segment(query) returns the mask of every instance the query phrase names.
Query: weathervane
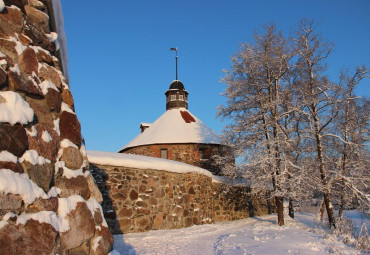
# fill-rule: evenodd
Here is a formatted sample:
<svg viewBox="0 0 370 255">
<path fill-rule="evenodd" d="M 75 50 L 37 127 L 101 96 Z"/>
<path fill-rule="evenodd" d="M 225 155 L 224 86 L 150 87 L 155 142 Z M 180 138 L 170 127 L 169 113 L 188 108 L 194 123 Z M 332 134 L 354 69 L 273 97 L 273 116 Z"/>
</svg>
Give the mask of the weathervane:
<svg viewBox="0 0 370 255">
<path fill-rule="evenodd" d="M 175 55 L 176 63 L 176 80 L 178 80 L 178 57 L 177 53 L 178 49 L 177 47 L 173 48 L 170 48 L 170 51 L 176 51 L 176 57 Z"/>
</svg>

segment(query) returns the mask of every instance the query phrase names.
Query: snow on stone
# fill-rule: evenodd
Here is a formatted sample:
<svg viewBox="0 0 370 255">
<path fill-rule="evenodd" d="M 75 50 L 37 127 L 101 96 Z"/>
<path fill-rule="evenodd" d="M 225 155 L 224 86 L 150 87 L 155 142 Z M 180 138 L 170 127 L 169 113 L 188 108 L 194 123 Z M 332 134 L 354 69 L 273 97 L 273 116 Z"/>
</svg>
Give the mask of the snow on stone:
<svg viewBox="0 0 370 255">
<path fill-rule="evenodd" d="M 10 224 L 6 221 L 0 221 L 0 231 L 1 229 L 2 228 L 7 225 Z M 0 7 L 1 9 L 1 5 Z M 0 1 L 1 1 L 2 0 L 0 0 Z M 0 4 L 1 4 L 1 3 L 0 2 Z"/>
<path fill-rule="evenodd" d="M 69 169 L 69 168 L 65 166 L 65 162 L 63 161 L 59 161 L 55 163 L 55 173 L 56 175 L 61 167 L 63 170 L 63 174 L 62 176 L 67 178 L 68 179 L 75 178 L 79 176 L 84 176 L 86 177 L 89 173 L 89 171 L 83 172 L 83 167 L 85 167 L 85 165 L 83 164 L 80 169 L 76 170 Z"/>
<path fill-rule="evenodd" d="M 52 42 L 55 42 L 58 38 L 58 34 L 54 32 L 49 33 L 51 34 L 46 34 L 47 38 Z"/>
<path fill-rule="evenodd" d="M 103 210 L 101 205 L 99 204 L 95 198 L 90 198 L 86 203 L 93 216 L 94 216 L 95 210 L 98 209 L 99 209 L 103 220 L 102 226 L 107 227 L 108 229 L 108 225 L 103 214 Z"/>
<path fill-rule="evenodd" d="M 8 169 L 0 169 L 0 191 L 4 194 L 12 193 L 13 194 L 17 194 L 21 196 L 23 201 L 28 204 L 32 204 L 36 198 L 42 197 L 42 198 L 46 199 L 49 197 L 45 193 L 39 186 L 29 179 L 27 174 L 22 174 L 16 173 Z"/>
<path fill-rule="evenodd" d="M 100 208 L 100 212 L 103 212 L 102 208 L 98 202 L 93 198 L 91 198 L 87 201 L 82 198 L 81 196 L 77 195 L 73 195 L 66 198 L 59 198 L 58 203 L 58 214 L 63 220 L 63 225 L 60 231 L 63 232 L 67 231 L 69 228 L 68 222 L 65 218 L 70 212 L 76 209 L 77 205 L 77 203 L 81 202 L 86 203 L 93 216 L 96 208 Z M 102 224 L 103 226 L 108 227 L 103 215 L 101 216 L 104 220 Z"/>
<path fill-rule="evenodd" d="M 75 114 L 73 111 L 66 103 L 62 102 L 61 109 L 61 111 L 65 111 Z"/>
<path fill-rule="evenodd" d="M 212 173 L 207 170 L 191 165 L 181 162 L 159 158 L 138 155 L 118 153 L 95 151 L 87 151 L 88 160 L 92 163 L 104 165 L 119 166 L 131 167 L 141 169 L 149 169 L 162 170 L 170 172 L 183 173 L 188 173 L 192 172 L 205 175 L 212 178 L 213 177 Z"/>
<path fill-rule="evenodd" d="M 56 197 L 61 194 L 61 189 L 54 186 L 48 191 L 48 197 Z"/>
<path fill-rule="evenodd" d="M 48 93 L 48 89 L 50 88 L 55 90 L 58 91 L 57 86 L 56 88 L 55 84 L 48 80 L 45 80 L 39 84 L 40 87 L 44 95 L 46 95 Z"/>
<path fill-rule="evenodd" d="M 76 209 L 78 201 L 79 202 L 85 202 L 85 201 L 81 196 L 77 195 L 73 195 L 66 198 L 59 198 L 58 203 L 58 213 L 61 217 L 65 217 L 72 211 Z"/>
<path fill-rule="evenodd" d="M 19 160 L 21 163 L 25 161 L 27 161 L 32 164 L 35 165 L 42 165 L 46 163 L 51 163 L 51 161 L 50 160 L 45 158 L 41 156 L 39 156 L 38 152 L 35 150 L 27 150 L 22 156 Z"/>
<path fill-rule="evenodd" d="M 2 12 L 5 7 L 4 1 L 2 0 L 0 0 L 0 12 Z M 1 227 L 0 226 L 0 228 L 1 228 Z"/>
<path fill-rule="evenodd" d="M 10 71 L 17 73 L 19 75 L 20 75 L 20 71 L 21 72 L 19 68 L 18 64 L 16 64 L 8 69 L 12 70 Z"/>
<path fill-rule="evenodd" d="M 17 52 L 18 55 L 21 55 L 24 51 L 25 49 L 26 51 L 27 47 L 23 45 L 20 41 L 16 40 L 18 39 L 14 37 L 10 37 L 9 40 L 10 41 L 15 42 L 16 44 L 15 48 Z M 12 5 L 10 8 L 13 8 L 14 7 L 18 9 L 19 10 L 21 10 L 17 7 Z"/>
<path fill-rule="evenodd" d="M 2 65 L 7 65 L 7 61 L 5 59 L 1 59 L 0 62 L 0 68 L 2 68 L 4 70 L 1 66 Z M 0 51 L 0 57 L 6 57 L 4 56 L 6 55 L 2 56 L 3 55 Z"/>
<path fill-rule="evenodd" d="M 99 243 L 102 238 L 102 236 L 98 236 L 98 237 L 93 238 L 92 243 L 93 246 L 92 247 L 94 251 L 94 253 L 99 246 Z"/>
<path fill-rule="evenodd" d="M 82 144 L 80 150 L 81 155 L 85 158 L 87 157 L 87 154 L 85 145 Z"/>
<path fill-rule="evenodd" d="M 11 153 L 7 151 L 1 151 L 0 154 L 0 161 L 10 162 L 17 163 L 17 157 Z"/>
<path fill-rule="evenodd" d="M 38 133 L 34 125 L 33 127 L 32 125 L 31 130 L 30 132 L 27 128 L 26 131 L 27 135 L 31 136 L 32 137 L 36 137 Z"/>
<path fill-rule="evenodd" d="M 78 147 L 68 139 L 63 139 L 60 143 L 60 147 L 62 148 L 66 148 L 71 147 L 79 149 L 78 148 Z"/>
<path fill-rule="evenodd" d="M 141 133 L 120 150 L 141 145 L 168 143 L 195 143 L 216 144 L 220 144 L 221 142 L 218 134 L 184 108 L 177 108 L 168 110 L 146 129 L 145 132 Z M 186 123 L 182 116 L 181 112 L 188 114 L 196 121 L 194 122 Z"/>
<path fill-rule="evenodd" d="M 8 8 L 12 8 L 20 11 L 22 10 L 18 7 L 14 5 L 12 5 Z"/>
<path fill-rule="evenodd" d="M 13 125 L 16 123 L 25 124 L 32 121 L 34 116 L 34 112 L 27 102 L 22 98 L 19 94 L 12 91 L 0 91 L 0 117 L 0 122 L 7 122 Z M 1 99 L 2 97 L 4 100 Z"/>
<path fill-rule="evenodd" d="M 49 143 L 52 139 L 52 137 L 50 135 L 47 131 L 43 131 L 42 136 L 43 141 L 47 143 Z"/>
<path fill-rule="evenodd" d="M 32 213 L 23 213 L 17 217 L 16 225 L 22 224 L 25 225 L 28 220 L 32 219 L 39 222 L 40 223 L 46 223 L 52 225 L 56 231 L 66 232 L 69 228 L 68 221 L 58 216 L 55 212 L 51 211 L 40 211 L 42 212 Z"/>
<path fill-rule="evenodd" d="M 59 118 L 53 121 L 54 125 L 54 128 L 53 128 L 59 136 L 60 134 L 60 130 L 59 125 L 60 119 Z"/>
</svg>

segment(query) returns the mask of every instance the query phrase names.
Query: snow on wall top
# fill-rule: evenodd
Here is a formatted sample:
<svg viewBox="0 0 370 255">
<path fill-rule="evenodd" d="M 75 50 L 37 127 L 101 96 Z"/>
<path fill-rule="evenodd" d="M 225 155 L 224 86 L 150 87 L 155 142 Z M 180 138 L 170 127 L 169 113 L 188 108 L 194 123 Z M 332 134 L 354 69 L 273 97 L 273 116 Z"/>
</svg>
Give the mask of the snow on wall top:
<svg viewBox="0 0 370 255">
<path fill-rule="evenodd" d="M 196 143 L 217 144 L 221 143 L 219 135 L 200 120 L 189 112 L 186 108 L 177 108 L 168 110 L 146 129 L 145 132 L 141 133 L 131 141 L 123 147 L 120 151 L 125 149 L 142 145 L 172 143 Z"/>
<path fill-rule="evenodd" d="M 110 152 L 92 151 L 87 151 L 87 156 L 90 163 L 93 163 L 103 165 L 117 166 L 130 167 L 140 169 L 147 169 L 162 170 L 170 172 L 181 173 L 188 173 L 192 172 L 202 174 L 212 178 L 214 177 L 211 172 L 202 168 L 176 161 L 159 158 L 138 155 L 117 153 Z"/>
</svg>

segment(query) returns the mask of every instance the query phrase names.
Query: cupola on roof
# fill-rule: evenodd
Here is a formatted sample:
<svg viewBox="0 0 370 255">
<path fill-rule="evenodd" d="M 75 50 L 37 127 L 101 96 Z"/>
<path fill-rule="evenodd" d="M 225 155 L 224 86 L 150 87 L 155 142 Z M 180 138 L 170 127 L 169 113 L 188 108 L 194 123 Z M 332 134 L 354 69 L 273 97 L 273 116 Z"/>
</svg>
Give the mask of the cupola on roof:
<svg viewBox="0 0 370 255">
<path fill-rule="evenodd" d="M 169 89 L 165 92 L 166 98 L 166 110 L 168 110 L 176 108 L 188 108 L 188 94 L 189 94 L 185 89 L 184 85 L 183 84 L 180 80 L 174 80 L 170 85 Z"/>
<path fill-rule="evenodd" d="M 175 90 L 173 89 L 180 90 L 185 90 L 183 83 L 179 80 L 174 80 L 171 84 L 169 88 L 171 90 Z"/>
</svg>

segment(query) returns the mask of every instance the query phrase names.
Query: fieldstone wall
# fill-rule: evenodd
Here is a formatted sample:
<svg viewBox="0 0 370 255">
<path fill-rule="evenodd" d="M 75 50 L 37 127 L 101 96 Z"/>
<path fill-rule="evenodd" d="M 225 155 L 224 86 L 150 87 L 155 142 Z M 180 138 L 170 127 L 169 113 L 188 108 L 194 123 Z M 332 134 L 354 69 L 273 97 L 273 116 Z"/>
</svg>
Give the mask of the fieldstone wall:
<svg viewBox="0 0 370 255">
<path fill-rule="evenodd" d="M 53 1 L 19 0 L 1 0 L 0 5 L 0 254 L 16 255 L 24 254 L 107 254 L 112 248 L 113 238 L 107 226 L 100 206 L 97 202 L 102 202 L 102 197 L 88 169 L 88 163 L 81 135 L 80 124 L 74 110 L 74 104 L 69 87 L 60 67 L 56 42 L 57 35 L 52 26 L 51 5 Z"/>
<path fill-rule="evenodd" d="M 214 144 L 162 144 L 144 145 L 125 149 L 120 152 L 124 153 L 161 158 L 161 149 L 167 149 L 168 153 L 168 159 L 186 163 L 192 165 L 200 167 L 208 170 L 217 175 L 220 171 L 216 165 L 214 165 L 211 159 L 213 155 L 224 155 L 229 152 L 222 145 Z M 203 154 L 203 159 L 201 159 L 200 150 Z"/>
<path fill-rule="evenodd" d="M 268 202 L 265 198 L 247 197 L 247 188 L 236 188 L 226 191 L 222 188 L 222 184 L 213 182 L 211 178 L 197 173 L 190 173 L 182 174 L 157 170 L 128 168 L 94 164 L 90 164 L 90 169 L 103 195 L 103 205 L 104 215 L 113 234 L 146 231 L 154 229 L 170 229 L 188 227 L 194 225 L 240 219 L 256 215 L 268 214 Z"/>
</svg>

